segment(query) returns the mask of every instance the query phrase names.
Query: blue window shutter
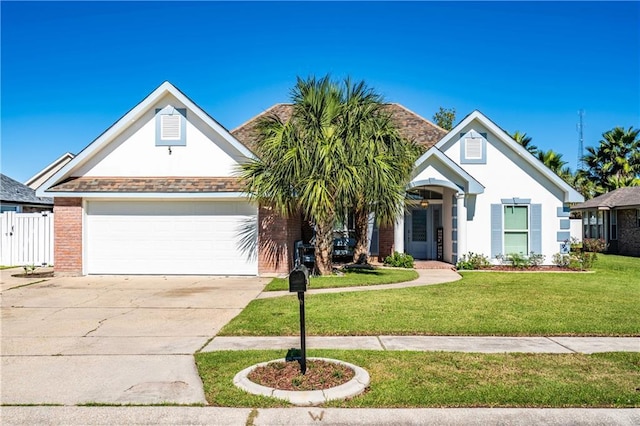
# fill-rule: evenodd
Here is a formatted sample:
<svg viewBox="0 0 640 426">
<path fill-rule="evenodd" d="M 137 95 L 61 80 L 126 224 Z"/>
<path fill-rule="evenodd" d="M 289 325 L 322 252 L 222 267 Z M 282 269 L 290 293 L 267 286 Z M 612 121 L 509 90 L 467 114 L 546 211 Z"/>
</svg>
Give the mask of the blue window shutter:
<svg viewBox="0 0 640 426">
<path fill-rule="evenodd" d="M 491 257 L 493 258 L 502 253 L 502 235 L 503 231 L 502 222 L 502 204 L 491 204 Z"/>
<path fill-rule="evenodd" d="M 542 251 L 542 204 L 531 204 L 530 219 L 531 223 L 530 236 L 531 239 L 530 244 L 530 251 L 531 251 L 539 255 Z"/>
</svg>

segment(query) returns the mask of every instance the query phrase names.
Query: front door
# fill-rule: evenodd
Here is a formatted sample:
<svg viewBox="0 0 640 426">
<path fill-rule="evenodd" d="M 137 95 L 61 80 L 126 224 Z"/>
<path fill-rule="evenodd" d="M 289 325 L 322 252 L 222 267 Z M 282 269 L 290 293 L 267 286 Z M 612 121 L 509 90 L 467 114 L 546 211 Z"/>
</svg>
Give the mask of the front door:
<svg viewBox="0 0 640 426">
<path fill-rule="evenodd" d="M 407 216 L 404 223 L 407 224 L 407 235 L 408 237 L 407 252 L 417 259 L 427 259 L 429 247 L 428 230 L 428 209 L 420 208 L 412 208 Z"/>
<path fill-rule="evenodd" d="M 441 209 L 441 205 L 434 204 L 426 208 L 412 208 L 405 218 L 405 225 L 407 237 L 406 242 L 406 252 L 417 259 L 436 259 L 437 255 L 437 228 L 442 227 Z"/>
</svg>

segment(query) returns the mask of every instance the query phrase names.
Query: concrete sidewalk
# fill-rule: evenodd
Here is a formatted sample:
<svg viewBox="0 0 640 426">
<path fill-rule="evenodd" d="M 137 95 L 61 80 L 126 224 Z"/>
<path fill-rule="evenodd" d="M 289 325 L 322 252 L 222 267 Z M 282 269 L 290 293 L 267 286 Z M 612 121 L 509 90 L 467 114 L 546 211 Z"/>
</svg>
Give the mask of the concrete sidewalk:
<svg viewBox="0 0 640 426">
<path fill-rule="evenodd" d="M 345 349 L 435 351 L 448 351 L 482 353 L 503 353 L 507 352 L 530 353 L 583 353 L 587 354 L 601 352 L 640 352 L 640 337 L 507 337 L 485 336 L 309 336 L 306 341 L 308 349 Z M 300 338 L 291 336 L 280 337 L 276 336 L 258 337 L 233 337 L 217 336 L 203 348 L 202 352 L 230 350 L 271 349 L 284 350 L 300 346 Z"/>
<path fill-rule="evenodd" d="M 488 408 L 352 409 L 307 407 L 303 408 L 280 408 L 264 409 L 203 407 L 28 407 L 1 407 L 3 425 L 150 425 L 317 425 L 479 425 L 503 425 L 526 426 L 539 424 L 550 425 L 640 425 L 640 409 L 594 409 L 572 408 L 564 409 Z"/>
<path fill-rule="evenodd" d="M 415 269 L 419 276 L 417 279 L 411 281 L 391 284 L 385 284 L 365 286 L 318 289 L 311 288 L 305 293 L 308 295 L 330 293 L 359 292 L 364 291 L 394 289 L 424 286 L 428 285 L 441 284 L 459 280 L 463 277 L 452 269 Z M 257 298 L 270 298 L 295 295 L 287 291 L 267 291 L 260 294 Z"/>
</svg>

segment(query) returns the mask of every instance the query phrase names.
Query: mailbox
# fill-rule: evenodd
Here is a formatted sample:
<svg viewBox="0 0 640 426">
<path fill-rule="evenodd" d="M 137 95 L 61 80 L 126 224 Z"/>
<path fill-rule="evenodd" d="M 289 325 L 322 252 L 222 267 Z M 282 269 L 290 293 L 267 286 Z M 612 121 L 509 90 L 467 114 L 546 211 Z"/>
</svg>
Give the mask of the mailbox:
<svg viewBox="0 0 640 426">
<path fill-rule="evenodd" d="M 307 289 L 309 278 L 309 272 L 307 267 L 303 265 L 298 265 L 293 269 L 289 275 L 289 292 L 305 292 Z"/>
</svg>

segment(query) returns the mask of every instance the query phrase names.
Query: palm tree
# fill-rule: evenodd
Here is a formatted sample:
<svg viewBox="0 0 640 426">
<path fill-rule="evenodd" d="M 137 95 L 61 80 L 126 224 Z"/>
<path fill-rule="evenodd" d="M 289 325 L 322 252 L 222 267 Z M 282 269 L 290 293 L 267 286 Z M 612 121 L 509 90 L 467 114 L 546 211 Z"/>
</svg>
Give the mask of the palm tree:
<svg viewBox="0 0 640 426">
<path fill-rule="evenodd" d="M 586 168 L 580 171 L 581 178 L 594 181 L 598 187 L 596 192 L 603 193 L 624 186 L 635 186 L 640 185 L 640 141 L 638 137 L 640 129 L 633 130 L 633 126 L 626 130 L 620 127 L 616 127 L 604 133 L 598 147 L 586 147 L 587 153 L 583 158 Z"/>
<path fill-rule="evenodd" d="M 333 232 L 337 217 L 343 218 L 355 207 L 356 217 L 368 217 L 370 212 L 376 213 L 384 220 L 402 208 L 405 184 L 410 172 L 405 163 L 413 164 L 414 156 L 403 160 L 391 147 L 400 139 L 389 118 L 384 116 L 381 98 L 363 83 L 352 84 L 348 79 L 339 85 L 326 77 L 319 79 L 312 77 L 306 80 L 299 79 L 292 92 L 293 110 L 291 119 L 284 123 L 277 117 L 267 117 L 260 122 L 256 153 L 258 158 L 241 166 L 240 176 L 245 181 L 245 191 L 256 201 L 273 209 L 282 215 L 289 216 L 301 213 L 315 223 L 315 265 L 317 273 L 324 275 L 332 273 Z M 365 221 L 364 236 L 360 235 L 359 245 L 367 246 Z"/>
<path fill-rule="evenodd" d="M 531 143 L 532 138 L 526 135 L 526 133 L 516 130 L 512 136 L 513 139 L 522 146 L 530 153 L 533 155 L 537 155 L 538 151 L 538 147 Z"/>
<path fill-rule="evenodd" d="M 373 213 L 378 224 L 391 224 L 403 210 L 406 186 L 410 178 L 414 163 L 420 151 L 418 146 L 400 135 L 389 113 L 385 111 L 382 99 L 362 82 L 353 84 L 347 79 L 344 85 L 345 89 L 344 108 L 344 139 L 347 143 L 348 149 L 353 157 L 351 161 L 362 178 L 356 180 L 359 186 L 355 192 L 350 208 L 353 212 L 356 244 L 354 251 L 354 260 L 359 263 L 367 261 L 369 241 L 368 234 L 369 215 Z"/>
<path fill-rule="evenodd" d="M 567 163 L 566 161 L 562 160 L 562 154 L 556 152 L 552 150 L 546 151 L 538 151 L 537 157 L 541 162 L 555 173 L 561 175 L 563 169 Z"/>
<path fill-rule="evenodd" d="M 338 131 L 341 109 L 341 90 L 327 77 L 319 79 L 312 77 L 307 80 L 298 79 L 292 91 L 293 109 L 291 120 L 283 122 L 276 116 L 267 117 L 258 124 L 260 136 L 255 149 L 258 159 L 242 164 L 240 175 L 245 183 L 245 190 L 252 199 L 286 217 L 302 212 L 307 218 L 312 218 L 316 225 L 315 256 L 316 271 L 322 275 L 332 273 L 332 261 L 333 231 L 337 207 L 346 203 L 342 198 L 349 198 L 353 189 L 353 181 L 349 167 L 344 167 L 347 161 L 346 153 Z"/>
</svg>

